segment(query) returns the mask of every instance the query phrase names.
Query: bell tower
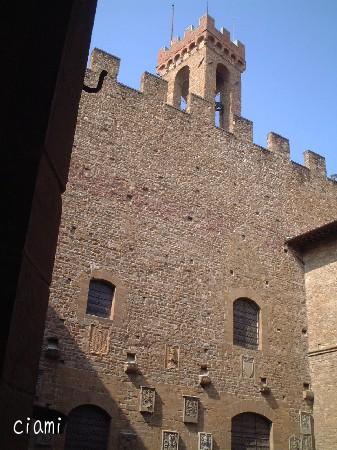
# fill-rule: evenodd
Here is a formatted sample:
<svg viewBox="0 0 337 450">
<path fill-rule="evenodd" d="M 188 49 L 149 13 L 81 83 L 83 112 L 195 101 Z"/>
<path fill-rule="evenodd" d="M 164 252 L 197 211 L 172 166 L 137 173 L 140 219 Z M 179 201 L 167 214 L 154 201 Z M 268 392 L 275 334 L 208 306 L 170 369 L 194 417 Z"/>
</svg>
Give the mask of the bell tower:
<svg viewBox="0 0 337 450">
<path fill-rule="evenodd" d="M 196 29 L 191 26 L 186 29 L 183 39 L 176 38 L 172 41 L 171 46 L 160 51 L 158 57 L 157 73 L 164 79 L 168 81 L 168 103 L 180 109 L 188 99 L 188 94 L 193 93 L 211 102 L 215 102 L 215 107 L 219 114 L 219 126 L 227 130 L 230 126 L 230 119 L 234 114 L 241 115 L 241 74 L 245 69 L 245 49 L 243 44 L 238 41 L 232 42 L 228 31 L 222 28 L 219 32 L 215 27 L 214 19 L 207 14 L 199 19 L 199 25 Z"/>
</svg>

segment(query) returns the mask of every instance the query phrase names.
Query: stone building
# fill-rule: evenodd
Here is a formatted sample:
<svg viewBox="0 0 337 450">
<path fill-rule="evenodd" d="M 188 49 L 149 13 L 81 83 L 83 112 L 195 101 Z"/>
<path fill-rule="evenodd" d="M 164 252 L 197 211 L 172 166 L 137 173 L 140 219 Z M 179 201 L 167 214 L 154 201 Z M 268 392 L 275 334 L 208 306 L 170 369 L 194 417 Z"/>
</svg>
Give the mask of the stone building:
<svg viewBox="0 0 337 450">
<path fill-rule="evenodd" d="M 314 449 L 321 450 L 336 450 L 336 414 L 333 410 L 336 374 L 336 245 L 325 240 L 319 245 L 320 231 L 305 234 L 337 219 L 337 183 L 327 177 L 324 158 L 311 151 L 305 152 L 303 166 L 290 160 L 289 140 L 271 132 L 265 149 L 253 143 L 253 123 L 240 116 L 241 73 L 245 70 L 245 48 L 240 42 L 232 42 L 227 30 L 218 31 L 211 16 L 203 16 L 197 28 L 188 28 L 183 38 L 158 54 L 158 76 L 143 74 L 140 92 L 117 82 L 120 59 L 95 49 L 81 100 L 68 185 L 63 201 L 63 211 L 36 396 L 36 419 L 47 412 L 67 417 L 65 432 L 55 437 L 35 436 L 31 446 L 46 445 L 53 449 L 208 450 L 259 450 Z M 316 427 L 313 419 L 317 402 Z M 330 224 L 330 235 L 336 231 Z"/>
<path fill-rule="evenodd" d="M 306 302 L 308 322 L 308 353 L 312 387 L 315 396 L 314 411 L 316 449 L 337 449 L 337 416 L 336 412 L 337 398 L 337 285 L 337 221 L 308 232 L 289 240 L 288 244 L 303 261 L 306 295 Z"/>
</svg>

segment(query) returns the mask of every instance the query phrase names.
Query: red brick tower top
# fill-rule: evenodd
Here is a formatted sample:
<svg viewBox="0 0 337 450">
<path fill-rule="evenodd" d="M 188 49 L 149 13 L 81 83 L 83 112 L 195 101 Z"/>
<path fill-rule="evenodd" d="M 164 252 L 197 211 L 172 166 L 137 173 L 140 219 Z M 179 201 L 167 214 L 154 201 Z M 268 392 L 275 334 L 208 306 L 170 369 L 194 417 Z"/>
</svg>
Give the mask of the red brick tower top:
<svg viewBox="0 0 337 450">
<path fill-rule="evenodd" d="M 219 31 L 215 26 L 215 21 L 210 15 L 205 15 L 199 19 L 199 26 L 195 29 L 191 24 L 185 31 L 183 39 L 178 38 L 174 38 L 171 44 L 170 48 L 161 49 L 158 54 L 157 71 L 161 77 L 171 66 L 175 66 L 181 62 L 193 49 L 198 47 L 202 43 L 212 48 L 225 58 L 228 62 L 236 66 L 242 73 L 245 69 L 245 46 L 239 41 L 232 42 L 229 31 L 223 28 Z"/>
<path fill-rule="evenodd" d="M 158 56 L 157 73 L 168 82 L 168 103 L 178 108 L 184 103 L 188 103 L 189 94 L 195 94 L 211 102 L 216 101 L 221 110 L 220 126 L 228 130 L 233 116 L 241 114 L 241 74 L 245 69 L 245 48 L 241 42 L 231 42 L 230 34 L 226 29 L 216 30 L 213 18 L 206 14 L 199 21 L 199 26 L 195 29 L 191 26 L 186 30 L 183 39 L 173 39 L 170 48 L 161 49 Z"/>
</svg>

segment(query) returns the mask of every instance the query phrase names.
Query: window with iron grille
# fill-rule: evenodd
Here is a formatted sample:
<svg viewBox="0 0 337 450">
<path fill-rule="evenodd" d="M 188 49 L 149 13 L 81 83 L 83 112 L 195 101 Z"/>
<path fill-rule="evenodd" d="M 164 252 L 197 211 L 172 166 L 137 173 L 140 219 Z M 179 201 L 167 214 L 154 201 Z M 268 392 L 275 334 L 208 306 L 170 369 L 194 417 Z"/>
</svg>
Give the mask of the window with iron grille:
<svg viewBox="0 0 337 450">
<path fill-rule="evenodd" d="M 257 304 L 251 300 L 246 298 L 239 298 L 234 302 L 233 309 L 233 343 L 246 348 L 258 350 L 259 345 L 259 308 Z"/>
<path fill-rule="evenodd" d="M 110 319 L 112 304 L 115 292 L 115 286 L 103 280 L 98 280 L 92 279 L 90 282 L 88 296 L 87 306 L 86 313 L 92 315 Z"/>
</svg>

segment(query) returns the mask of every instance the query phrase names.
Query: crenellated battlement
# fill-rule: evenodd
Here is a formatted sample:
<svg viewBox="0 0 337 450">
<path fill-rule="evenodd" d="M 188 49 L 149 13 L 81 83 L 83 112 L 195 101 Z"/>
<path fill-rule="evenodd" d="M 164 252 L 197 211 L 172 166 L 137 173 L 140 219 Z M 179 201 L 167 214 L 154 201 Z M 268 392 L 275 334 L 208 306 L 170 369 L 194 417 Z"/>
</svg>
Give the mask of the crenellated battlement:
<svg viewBox="0 0 337 450">
<path fill-rule="evenodd" d="M 316 176 L 326 178 L 327 173 L 326 172 L 326 161 L 324 157 L 310 150 L 306 150 L 304 153 L 304 163 L 307 168 L 314 173 L 315 173 Z"/>
<path fill-rule="evenodd" d="M 245 70 L 245 46 L 239 41 L 232 42 L 229 31 L 223 28 L 220 30 L 216 29 L 214 19 L 208 15 L 206 15 L 200 18 L 198 27 L 189 26 L 186 30 L 182 39 L 178 38 L 173 39 L 170 47 L 159 51 L 157 65 L 157 72 L 162 76 L 175 67 L 180 64 L 188 58 L 190 54 L 205 46 L 211 48 L 239 70 L 242 72 Z"/>
<path fill-rule="evenodd" d="M 94 72 L 100 72 L 105 69 L 108 73 L 108 76 L 116 80 L 119 72 L 121 59 L 117 57 L 95 47 L 91 54 L 90 63 L 90 69 Z"/>
<path fill-rule="evenodd" d="M 146 72 L 142 75 L 141 82 L 141 91 L 145 96 L 148 99 L 153 102 L 153 101 L 162 104 L 166 102 L 167 95 L 168 83 L 164 80 L 159 77 L 148 72 Z"/>
<path fill-rule="evenodd" d="M 232 138 L 236 139 L 247 145 L 252 145 L 255 151 L 258 149 L 262 152 L 272 155 L 276 158 L 283 160 L 285 164 L 289 163 L 289 170 L 294 169 L 308 171 L 308 177 L 316 179 L 325 179 L 337 186 L 337 183 L 327 177 L 326 170 L 326 163 L 324 157 L 310 150 L 304 151 L 304 165 L 293 162 L 290 158 L 290 145 L 288 139 L 274 132 L 268 133 L 266 147 L 262 147 L 253 143 L 253 122 L 238 115 L 234 115 L 231 121 L 229 131 L 216 127 L 214 119 L 214 104 L 211 102 L 191 92 L 188 97 L 187 108 L 184 112 L 167 103 L 168 82 L 159 76 L 146 72 L 141 76 L 140 90 L 138 91 L 122 84 L 117 81 L 120 64 L 120 59 L 99 49 L 94 49 L 91 56 L 91 65 L 86 76 L 86 82 L 93 84 L 97 83 L 99 75 L 103 71 L 107 71 L 107 80 L 103 83 L 107 86 L 103 90 L 103 95 L 112 88 L 111 83 L 116 89 L 120 89 L 127 95 L 128 91 L 131 94 L 135 92 L 140 95 L 144 102 L 154 107 L 158 112 L 160 108 L 170 108 L 171 113 L 173 112 L 179 117 L 189 117 L 200 126 L 212 127 L 215 133 L 222 133 L 225 139 Z M 130 95 L 131 102 L 133 100 Z"/>
</svg>

